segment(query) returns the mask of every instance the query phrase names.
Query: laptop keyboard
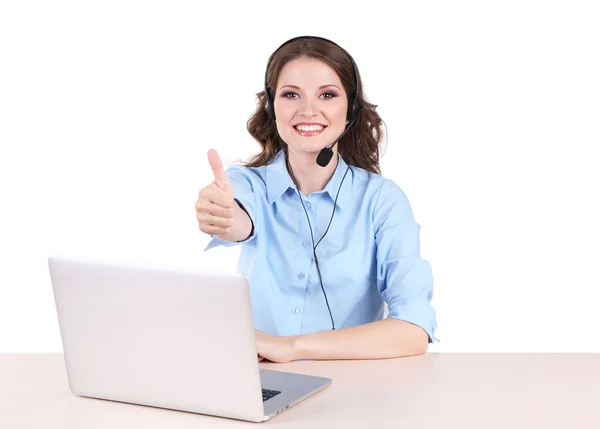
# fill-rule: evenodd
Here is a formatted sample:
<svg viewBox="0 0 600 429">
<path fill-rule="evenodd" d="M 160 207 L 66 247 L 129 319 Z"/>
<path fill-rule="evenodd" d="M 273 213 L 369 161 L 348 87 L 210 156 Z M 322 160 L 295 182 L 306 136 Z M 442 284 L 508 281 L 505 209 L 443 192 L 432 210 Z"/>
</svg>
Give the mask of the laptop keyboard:
<svg viewBox="0 0 600 429">
<path fill-rule="evenodd" d="M 281 393 L 281 391 L 265 389 L 262 389 L 263 402 Z"/>
</svg>

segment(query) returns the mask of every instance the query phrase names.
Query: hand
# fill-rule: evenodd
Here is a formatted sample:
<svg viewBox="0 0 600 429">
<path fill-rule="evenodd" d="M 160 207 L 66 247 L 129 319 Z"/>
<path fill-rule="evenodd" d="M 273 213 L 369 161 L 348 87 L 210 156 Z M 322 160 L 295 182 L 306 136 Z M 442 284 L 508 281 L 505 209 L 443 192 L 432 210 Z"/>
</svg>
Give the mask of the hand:
<svg viewBox="0 0 600 429">
<path fill-rule="evenodd" d="M 234 219 L 234 191 L 230 181 L 223 168 L 222 162 L 216 150 L 210 149 L 207 154 L 215 179 L 212 183 L 205 187 L 199 192 L 199 196 L 195 206 L 197 213 L 197 219 L 199 223 L 200 230 L 208 234 L 220 235 L 230 232 Z"/>
<path fill-rule="evenodd" d="M 286 363 L 296 359 L 295 338 L 292 336 L 273 336 L 255 329 L 257 351 L 258 353 L 258 361 L 265 359 L 278 363 Z"/>
</svg>

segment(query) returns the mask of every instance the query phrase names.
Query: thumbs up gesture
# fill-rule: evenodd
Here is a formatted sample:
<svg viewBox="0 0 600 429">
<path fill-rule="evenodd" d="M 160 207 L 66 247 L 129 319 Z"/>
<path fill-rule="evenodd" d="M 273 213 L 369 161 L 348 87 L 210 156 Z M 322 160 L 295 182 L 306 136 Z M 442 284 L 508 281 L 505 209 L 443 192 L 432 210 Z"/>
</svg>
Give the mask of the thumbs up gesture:
<svg viewBox="0 0 600 429">
<path fill-rule="evenodd" d="M 199 223 L 200 230 L 209 234 L 220 235 L 227 234 L 232 231 L 237 205 L 234 200 L 234 191 L 231 183 L 223 168 L 223 164 L 216 150 L 210 149 L 207 154 L 209 163 L 213 172 L 215 180 L 207 186 L 201 189 L 196 205 L 197 219 Z"/>
<path fill-rule="evenodd" d="M 224 196 L 228 198 L 227 202 L 229 199 L 232 206 L 233 204 L 234 192 L 229 178 L 224 171 L 222 163 L 220 158 L 216 150 L 210 149 L 207 154 L 209 162 L 215 178 L 214 184 L 223 192 Z"/>
</svg>

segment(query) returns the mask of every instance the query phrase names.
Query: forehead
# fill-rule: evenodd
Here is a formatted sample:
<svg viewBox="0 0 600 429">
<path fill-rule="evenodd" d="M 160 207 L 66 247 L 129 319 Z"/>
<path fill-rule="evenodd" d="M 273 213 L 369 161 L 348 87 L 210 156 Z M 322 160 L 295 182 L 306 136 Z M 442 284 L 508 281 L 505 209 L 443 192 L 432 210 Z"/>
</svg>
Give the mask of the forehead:
<svg viewBox="0 0 600 429">
<path fill-rule="evenodd" d="M 326 63 L 318 59 L 314 58 L 301 57 L 290 61 L 282 68 L 278 80 L 277 88 L 286 85 L 296 85 L 302 87 L 318 87 L 324 84 L 333 84 L 343 89 L 341 80 L 335 70 Z"/>
</svg>

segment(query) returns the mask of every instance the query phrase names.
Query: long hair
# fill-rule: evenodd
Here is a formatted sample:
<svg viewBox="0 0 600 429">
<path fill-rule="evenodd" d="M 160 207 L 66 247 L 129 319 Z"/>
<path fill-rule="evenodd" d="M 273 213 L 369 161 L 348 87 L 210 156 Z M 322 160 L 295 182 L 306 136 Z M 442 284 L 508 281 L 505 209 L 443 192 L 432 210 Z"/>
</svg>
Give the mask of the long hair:
<svg viewBox="0 0 600 429">
<path fill-rule="evenodd" d="M 352 125 L 352 129 L 343 136 L 338 143 L 338 151 L 346 163 L 377 174 L 381 174 L 379 165 L 380 149 L 379 144 L 383 138 L 382 120 L 376 111 L 377 106 L 366 101 L 363 94 L 362 83 L 357 68 L 359 88 L 356 88 L 352 63 L 344 50 L 334 44 L 322 39 L 306 37 L 297 39 L 283 46 L 274 54 L 267 71 L 267 85 L 270 93 L 274 96 L 276 87 L 281 70 L 288 62 L 301 57 L 315 58 L 324 62 L 336 71 L 344 87 L 350 106 L 355 91 L 358 91 L 358 100 L 363 107 L 357 118 Z M 258 102 L 256 110 L 249 119 L 247 123 L 247 129 L 250 134 L 261 146 L 261 152 L 252 157 L 249 162 L 242 162 L 248 167 L 258 167 L 270 163 L 278 151 L 284 148 L 278 134 L 276 124 L 268 115 L 265 109 L 266 95 L 264 90 L 256 94 Z M 354 137 L 354 146 L 352 141 Z"/>
</svg>

